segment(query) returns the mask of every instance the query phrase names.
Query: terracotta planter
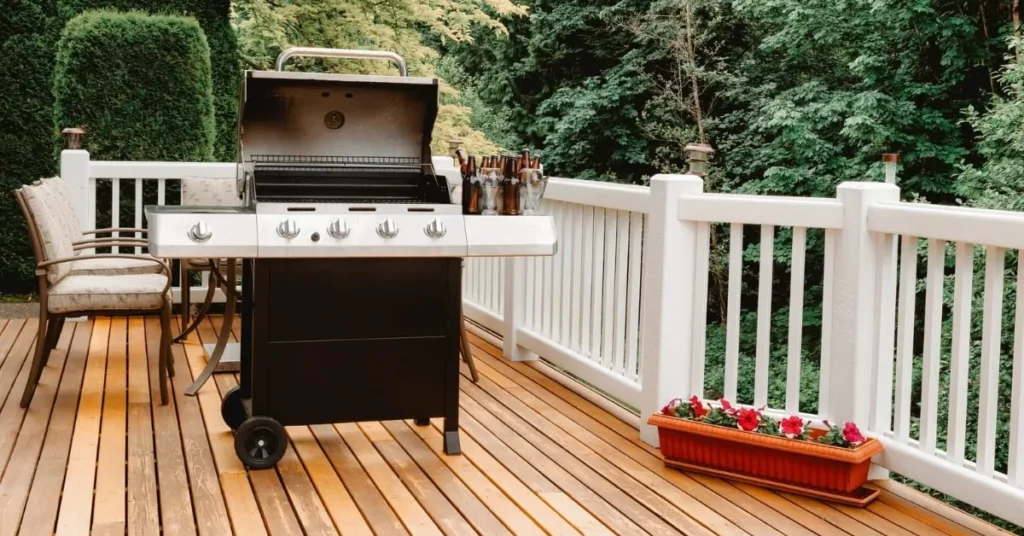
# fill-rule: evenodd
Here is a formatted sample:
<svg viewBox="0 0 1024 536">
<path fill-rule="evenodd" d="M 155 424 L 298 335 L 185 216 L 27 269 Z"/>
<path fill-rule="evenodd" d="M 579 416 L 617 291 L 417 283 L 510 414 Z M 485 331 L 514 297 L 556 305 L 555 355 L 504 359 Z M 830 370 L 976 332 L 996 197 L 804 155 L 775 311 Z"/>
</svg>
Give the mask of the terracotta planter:
<svg viewBox="0 0 1024 536">
<path fill-rule="evenodd" d="M 754 480 L 780 484 L 786 487 L 803 488 L 828 494 L 849 496 L 855 494 L 866 481 L 872 457 L 883 449 L 882 444 L 875 439 L 869 439 L 857 447 L 850 449 L 825 445 L 813 442 L 770 436 L 658 414 L 651 417 L 647 423 L 659 428 L 660 448 L 667 463 L 699 471 L 705 469 L 720 476 L 736 475 L 750 481 Z"/>
</svg>

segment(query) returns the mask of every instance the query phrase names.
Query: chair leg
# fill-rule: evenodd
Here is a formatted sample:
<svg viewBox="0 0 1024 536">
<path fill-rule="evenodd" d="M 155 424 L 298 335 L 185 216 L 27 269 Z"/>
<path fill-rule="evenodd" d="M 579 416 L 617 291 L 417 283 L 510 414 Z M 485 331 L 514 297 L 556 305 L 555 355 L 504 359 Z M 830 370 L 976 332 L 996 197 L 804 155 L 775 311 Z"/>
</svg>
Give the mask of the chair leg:
<svg viewBox="0 0 1024 536">
<path fill-rule="evenodd" d="M 171 314 L 171 306 L 169 300 L 165 300 L 161 313 L 161 331 L 158 369 L 159 367 L 159 376 L 161 403 L 165 405 L 169 403 L 168 386 L 168 376 L 173 376 L 173 370 L 169 359 L 171 336 L 170 332 Z"/>
<path fill-rule="evenodd" d="M 49 357 L 56 346 L 63 327 L 64 319 L 63 317 L 50 317 L 47 322 L 45 341 L 45 347 L 42 359 L 43 361 L 43 367 L 45 367 L 48 362 Z"/>
<path fill-rule="evenodd" d="M 466 322 L 464 314 L 460 306 L 460 352 L 470 371 L 471 378 L 474 383 L 479 383 L 479 377 L 466 333 Z"/>
<path fill-rule="evenodd" d="M 34 353 L 29 375 L 25 387 L 20 404 L 21 408 L 27 408 L 30 404 L 43 369 L 45 365 L 46 356 L 48 355 L 47 341 L 48 339 L 47 335 L 48 327 L 52 329 L 52 319 L 48 319 L 45 309 L 41 308 Z"/>
<path fill-rule="evenodd" d="M 191 282 L 190 280 L 191 272 L 185 268 L 185 261 L 181 261 L 180 276 L 180 307 L 181 327 L 182 333 L 185 333 L 189 325 L 189 321 L 191 316 Z"/>
</svg>

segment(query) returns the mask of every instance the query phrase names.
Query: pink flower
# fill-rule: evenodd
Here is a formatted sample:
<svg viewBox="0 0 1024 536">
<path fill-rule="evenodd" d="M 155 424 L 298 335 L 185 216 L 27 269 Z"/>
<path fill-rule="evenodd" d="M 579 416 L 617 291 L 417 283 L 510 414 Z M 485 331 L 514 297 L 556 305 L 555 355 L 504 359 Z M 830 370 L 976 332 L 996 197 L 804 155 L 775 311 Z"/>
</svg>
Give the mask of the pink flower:
<svg viewBox="0 0 1024 536">
<path fill-rule="evenodd" d="M 761 418 L 759 413 L 753 409 L 742 409 L 737 412 L 737 427 L 746 431 L 753 431 L 757 429 L 760 423 Z"/>
<path fill-rule="evenodd" d="M 855 423 L 851 422 L 845 422 L 843 430 L 843 438 L 852 446 L 857 446 L 866 440 L 859 430 Z"/>
<path fill-rule="evenodd" d="M 673 399 L 660 410 L 663 415 L 675 416 L 675 410 L 679 403 L 681 399 Z"/>
<path fill-rule="evenodd" d="M 804 422 L 799 416 L 790 416 L 780 421 L 781 431 L 787 437 L 792 439 L 802 435 L 804 430 Z"/>
<path fill-rule="evenodd" d="M 700 419 L 704 417 L 708 412 L 699 398 L 695 395 L 691 397 L 690 402 L 692 414 L 695 419 Z"/>
</svg>

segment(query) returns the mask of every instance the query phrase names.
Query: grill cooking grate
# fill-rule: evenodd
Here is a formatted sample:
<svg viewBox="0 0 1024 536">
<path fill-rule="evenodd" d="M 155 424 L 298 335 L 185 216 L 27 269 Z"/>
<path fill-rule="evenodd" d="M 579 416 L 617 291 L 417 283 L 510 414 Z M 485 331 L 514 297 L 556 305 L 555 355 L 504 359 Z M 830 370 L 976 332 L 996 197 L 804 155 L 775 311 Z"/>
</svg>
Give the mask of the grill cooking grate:
<svg viewBox="0 0 1024 536">
<path fill-rule="evenodd" d="M 420 158 L 414 157 L 387 157 L 365 156 L 314 156 L 292 155 L 252 155 L 252 162 L 262 164 L 326 164 L 368 166 L 413 166 L 418 167 L 422 165 Z"/>
</svg>

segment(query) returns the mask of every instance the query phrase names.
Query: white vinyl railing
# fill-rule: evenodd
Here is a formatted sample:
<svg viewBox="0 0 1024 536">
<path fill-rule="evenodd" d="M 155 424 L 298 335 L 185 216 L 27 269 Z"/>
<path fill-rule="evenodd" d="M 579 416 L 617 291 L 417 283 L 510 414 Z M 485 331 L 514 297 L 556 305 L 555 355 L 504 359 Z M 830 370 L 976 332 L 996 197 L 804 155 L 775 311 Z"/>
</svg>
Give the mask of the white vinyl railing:
<svg viewBox="0 0 1024 536">
<path fill-rule="evenodd" d="M 874 183 L 841 184 L 834 199 L 709 194 L 697 176 L 659 175 L 647 187 L 551 178 L 543 208 L 556 219 L 559 253 L 549 258 L 467 258 L 463 281 L 464 310 L 467 317 L 501 337 L 504 355 L 513 360 L 542 359 L 639 413 L 641 421 L 672 398 L 705 392 L 705 380 L 712 371 L 724 377 L 720 392 L 735 400 L 740 388 L 740 363 L 753 359 L 752 399 L 739 401 L 760 406 L 781 399 L 771 413 L 801 413 L 817 422 L 853 420 L 887 446 L 874 462 L 1020 525 L 1024 520 L 1024 398 L 1024 293 L 1014 292 L 1013 326 L 1003 324 L 1005 251 L 1024 250 L 1024 214 L 902 203 L 896 186 Z M 96 183 L 111 180 L 111 226 L 145 226 L 141 208 L 144 184 L 156 181 L 156 204 L 165 203 L 167 183 L 188 176 L 235 179 L 234 163 L 91 162 L 87 152 L 73 149 L 62 154 L 62 176 L 74 193 L 82 228 L 96 228 Z M 724 370 L 713 371 L 706 358 L 709 296 L 712 226 L 729 245 L 724 266 L 725 335 Z M 755 342 L 752 355 L 741 347 L 741 295 L 744 270 L 744 236 L 759 238 Z M 814 379 L 802 365 L 805 302 L 810 297 L 822 303 L 820 365 Z M 772 281 L 776 252 L 790 260 L 788 303 L 773 303 Z M 980 341 L 972 339 L 975 263 L 983 257 Z M 772 312 L 788 306 L 783 351 L 772 352 Z M 134 222 L 121 222 L 122 184 L 134 182 Z M 807 265 L 808 236 L 824 239 L 824 258 L 819 265 Z M 925 243 L 924 311 L 918 313 L 918 250 Z M 818 386 L 817 411 L 800 406 L 802 385 Z M 944 292 L 947 254 L 955 266 L 951 308 Z M 814 296 L 803 284 L 807 275 L 821 275 L 821 296 Z M 1009 454 L 997 453 L 996 436 L 1009 430 Z M 656 446 L 656 430 L 640 425 L 641 438 Z M 784 383 L 785 397 L 769 397 L 769 385 Z M 943 346 L 944 317 L 951 316 L 948 352 Z M 1013 332 L 1012 348 L 1003 352 L 1002 331 Z M 996 411 L 997 400 L 1011 400 L 1009 415 Z M 923 341 L 914 341 L 918 317 L 923 318 Z M 1008 393 L 999 379 L 1007 373 L 1013 376 Z M 775 243 L 784 234 L 789 240 L 788 253 Z M 968 394 L 977 381 L 977 404 Z M 978 426 L 969 426 L 971 411 L 976 412 Z M 945 437 L 938 432 L 945 411 Z M 1024 283 L 1024 271 L 1018 270 L 1018 286 Z"/>
</svg>

